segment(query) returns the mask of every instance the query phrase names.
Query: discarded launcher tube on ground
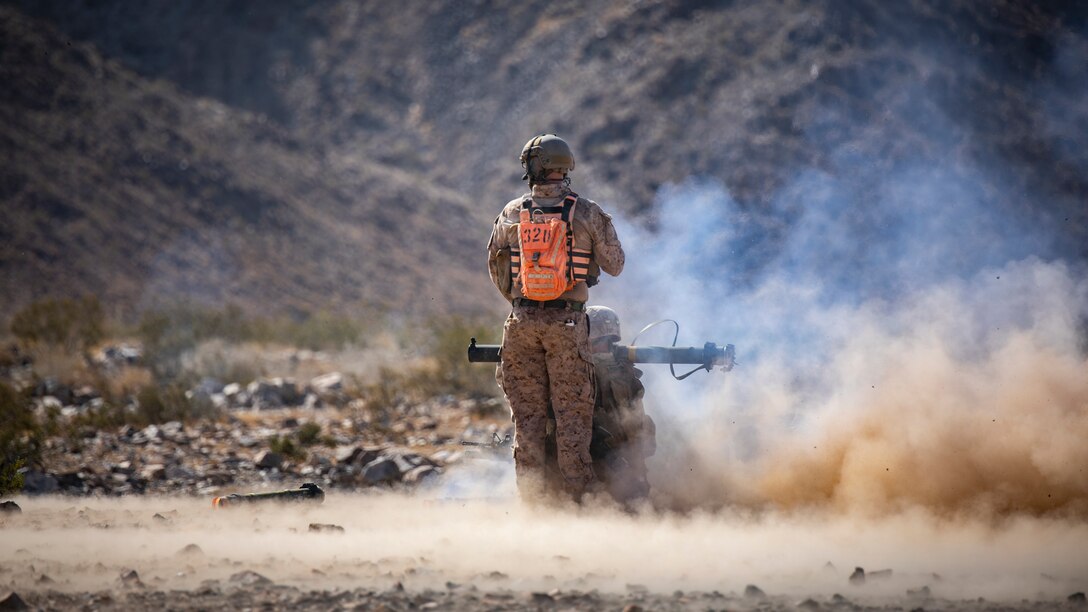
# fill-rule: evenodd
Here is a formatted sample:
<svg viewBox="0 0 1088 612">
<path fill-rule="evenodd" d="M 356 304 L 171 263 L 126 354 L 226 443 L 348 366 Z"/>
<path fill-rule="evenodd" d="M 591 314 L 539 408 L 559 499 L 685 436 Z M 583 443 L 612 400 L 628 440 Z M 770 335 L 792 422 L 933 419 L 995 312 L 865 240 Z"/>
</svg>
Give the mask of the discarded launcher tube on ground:
<svg viewBox="0 0 1088 612">
<path fill-rule="evenodd" d="M 324 491 L 313 482 L 303 483 L 298 489 L 291 489 L 279 491 L 247 494 L 235 494 L 213 498 L 213 507 L 222 508 L 266 502 L 308 502 L 319 504 L 324 501 Z"/>
</svg>

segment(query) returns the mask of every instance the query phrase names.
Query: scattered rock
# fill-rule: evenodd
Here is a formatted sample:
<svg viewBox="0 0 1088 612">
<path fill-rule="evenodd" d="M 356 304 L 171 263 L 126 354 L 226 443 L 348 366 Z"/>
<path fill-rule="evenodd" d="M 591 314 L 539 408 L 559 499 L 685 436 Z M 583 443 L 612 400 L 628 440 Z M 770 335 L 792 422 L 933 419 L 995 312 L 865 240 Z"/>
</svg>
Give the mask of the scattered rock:
<svg viewBox="0 0 1088 612">
<path fill-rule="evenodd" d="M 12 591 L 0 598 L 0 611 L 16 611 L 29 610 L 30 608 L 26 603 L 16 592 Z"/>
<path fill-rule="evenodd" d="M 250 570 L 246 570 L 230 576 L 229 581 L 232 583 L 247 587 L 262 586 L 273 584 L 273 581 L 256 572 Z"/>
<path fill-rule="evenodd" d="M 765 592 L 756 585 L 749 584 L 745 587 L 744 594 L 745 598 L 756 599 L 762 599 L 766 598 Z"/>
<path fill-rule="evenodd" d="M 873 571 L 866 574 L 865 576 L 867 580 L 879 580 L 891 578 L 893 574 L 893 569 L 885 569 L 883 570 Z"/>
<path fill-rule="evenodd" d="M 182 556 L 199 557 L 204 555 L 203 550 L 199 546 L 194 543 L 190 543 L 181 549 L 177 552 L 177 556 Z"/>
<path fill-rule="evenodd" d="M 804 600 L 796 605 L 797 607 L 804 610 L 819 610 L 821 606 L 818 602 L 810 598 Z"/>
<path fill-rule="evenodd" d="M 171 465 L 164 470 L 164 478 L 171 481 L 190 481 L 196 478 L 196 473 L 189 469 L 181 465 Z"/>
<path fill-rule="evenodd" d="M 39 584 L 54 584 L 57 582 L 49 576 L 45 574 L 41 574 L 36 581 Z"/>
<path fill-rule="evenodd" d="M 5 501 L 0 504 L 0 514 L 18 514 L 22 512 L 21 508 L 13 501 Z"/>
<path fill-rule="evenodd" d="M 365 466 L 379 457 L 383 449 L 376 447 L 347 446 L 337 449 L 335 457 L 338 465 L 354 465 Z"/>
<path fill-rule="evenodd" d="M 413 468 L 404 474 L 402 478 L 402 482 L 409 484 L 418 484 L 427 479 L 436 477 L 440 474 L 439 470 L 429 465 L 422 465 Z"/>
<path fill-rule="evenodd" d="M 342 533 L 345 531 L 343 527 L 338 525 L 332 524 L 310 523 L 308 530 L 311 532 Z"/>
<path fill-rule="evenodd" d="M 361 474 L 361 478 L 365 484 L 371 486 L 398 480 L 401 474 L 396 462 L 390 458 L 384 457 L 375 460 L 367 464 L 363 469 Z"/>
<path fill-rule="evenodd" d="M 917 598 L 923 598 L 927 599 L 931 597 L 931 590 L 928 586 L 924 586 L 918 589 L 911 589 L 906 592 L 907 596 Z"/>
<path fill-rule="evenodd" d="M 140 476 L 144 479 L 150 481 L 157 481 L 165 479 L 166 475 L 166 467 L 162 464 L 157 463 L 153 464 L 149 464 L 144 466 L 140 472 Z"/>
<path fill-rule="evenodd" d="M 144 586 L 136 570 L 132 569 L 121 572 L 119 577 L 119 581 L 124 587 L 141 588 Z"/>
<path fill-rule="evenodd" d="M 539 592 L 533 592 L 531 595 L 531 602 L 538 604 L 545 604 L 550 603 L 554 601 L 553 597 L 549 593 Z"/>
<path fill-rule="evenodd" d="M 255 458 L 254 462 L 257 468 L 264 469 L 277 469 L 283 466 L 284 458 L 281 454 L 268 450 L 261 451 Z"/>
<path fill-rule="evenodd" d="M 836 593 L 831 597 L 831 603 L 834 605 L 849 605 L 851 602 L 846 598 L 840 594 Z"/>
<path fill-rule="evenodd" d="M 28 470 L 23 472 L 24 480 L 23 491 L 29 494 L 45 494 L 57 492 L 60 488 L 57 479 L 51 474 L 41 472 L 34 470 Z"/>
<path fill-rule="evenodd" d="M 1067 601 L 1071 603 L 1083 605 L 1088 602 L 1088 597 L 1087 599 L 1084 592 L 1075 592 L 1067 597 Z"/>
<path fill-rule="evenodd" d="M 866 582 L 866 577 L 864 569 L 860 567 L 856 567 L 854 571 L 849 578 L 850 584 L 857 585 L 862 585 Z"/>
<path fill-rule="evenodd" d="M 316 393 L 320 395 L 329 395 L 334 394 L 343 390 L 343 375 L 339 372 L 333 372 L 313 378 L 310 382 L 309 386 Z"/>
<path fill-rule="evenodd" d="M 163 524 L 168 524 L 172 521 L 167 517 L 159 513 L 157 513 L 152 516 L 152 519 L 156 521 Z"/>
<path fill-rule="evenodd" d="M 623 608 L 623 612 L 643 612 L 644 609 L 640 606 L 636 604 L 628 604 Z"/>
</svg>

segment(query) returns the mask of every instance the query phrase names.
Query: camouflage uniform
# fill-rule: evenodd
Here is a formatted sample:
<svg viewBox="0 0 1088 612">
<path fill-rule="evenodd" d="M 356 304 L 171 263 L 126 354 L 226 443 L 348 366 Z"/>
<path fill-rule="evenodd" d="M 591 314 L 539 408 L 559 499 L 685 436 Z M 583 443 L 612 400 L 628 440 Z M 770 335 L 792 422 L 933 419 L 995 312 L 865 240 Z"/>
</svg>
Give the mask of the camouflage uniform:
<svg viewBox="0 0 1088 612">
<path fill-rule="evenodd" d="M 592 430 L 594 395 L 593 369 L 588 342 L 588 326 L 585 313 L 575 309 L 556 309 L 515 305 L 504 326 L 500 383 L 510 404 L 515 428 L 515 461 L 518 485 L 522 495 L 531 498 L 544 492 L 545 443 L 549 403 L 554 411 L 558 462 L 569 491 L 576 497 L 595 479 L 589 449 Z M 572 222 L 574 249 L 593 252 L 589 276 L 596 277 L 602 269 L 614 277 L 622 271 L 625 256 L 610 218 L 595 202 L 579 197 Z M 518 247 L 517 225 L 524 197 L 507 204 L 495 222 L 488 246 L 490 275 L 502 294 L 512 301 L 523 297 L 510 272 L 510 249 Z M 532 187 L 533 206 L 546 207 L 558 205 L 570 192 L 564 184 L 537 184 Z M 581 307 L 588 298 L 588 284 L 582 281 L 558 298 Z"/>
<path fill-rule="evenodd" d="M 597 386 L 591 453 L 597 474 L 606 485 L 613 498 L 621 503 L 647 497 L 649 490 L 645 460 L 656 452 L 656 425 L 645 413 L 642 402 L 644 387 L 640 380 L 642 372 L 626 361 L 617 361 L 610 353 L 596 353 L 592 355 Z"/>
</svg>

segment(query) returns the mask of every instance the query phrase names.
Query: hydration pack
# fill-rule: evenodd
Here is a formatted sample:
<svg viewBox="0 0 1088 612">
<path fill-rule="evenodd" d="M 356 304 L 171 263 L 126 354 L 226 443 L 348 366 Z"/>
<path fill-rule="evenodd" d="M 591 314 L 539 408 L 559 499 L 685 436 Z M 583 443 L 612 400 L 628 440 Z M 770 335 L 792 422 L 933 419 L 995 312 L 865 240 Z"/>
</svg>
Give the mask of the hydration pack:
<svg viewBox="0 0 1088 612">
<path fill-rule="evenodd" d="M 572 222 L 577 202 L 577 195 L 571 193 L 557 206 L 532 208 L 532 198 L 526 198 L 523 202 L 518 226 L 519 250 L 511 253 L 511 272 L 517 278 L 522 295 L 530 300 L 545 301 L 554 300 L 574 287 L 576 281 L 575 266 L 572 259 L 573 245 L 573 235 Z M 585 258 L 588 262 L 588 252 Z"/>
</svg>

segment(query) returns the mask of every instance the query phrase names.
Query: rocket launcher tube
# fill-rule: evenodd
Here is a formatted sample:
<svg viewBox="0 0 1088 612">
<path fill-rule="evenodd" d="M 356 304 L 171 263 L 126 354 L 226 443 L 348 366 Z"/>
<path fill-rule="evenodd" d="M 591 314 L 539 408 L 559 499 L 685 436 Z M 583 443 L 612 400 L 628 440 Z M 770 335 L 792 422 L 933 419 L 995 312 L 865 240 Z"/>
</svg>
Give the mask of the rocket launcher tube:
<svg viewBox="0 0 1088 612">
<path fill-rule="evenodd" d="M 248 494 L 235 494 L 213 498 L 213 507 L 220 508 L 266 502 L 311 502 L 319 504 L 324 501 L 324 491 L 314 483 L 304 483 L 299 488 L 279 491 Z"/>
<path fill-rule="evenodd" d="M 629 346 L 615 344 L 612 348 L 612 353 L 615 359 L 638 363 L 654 363 L 676 365 L 698 365 L 709 370 L 712 366 L 720 366 L 729 372 L 735 364 L 735 347 L 730 344 L 720 347 L 709 341 L 702 347 Z M 476 339 L 472 337 L 468 350 L 468 361 L 475 363 L 500 362 L 500 346 L 476 344 Z"/>
</svg>

